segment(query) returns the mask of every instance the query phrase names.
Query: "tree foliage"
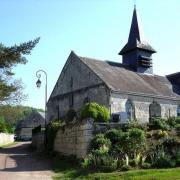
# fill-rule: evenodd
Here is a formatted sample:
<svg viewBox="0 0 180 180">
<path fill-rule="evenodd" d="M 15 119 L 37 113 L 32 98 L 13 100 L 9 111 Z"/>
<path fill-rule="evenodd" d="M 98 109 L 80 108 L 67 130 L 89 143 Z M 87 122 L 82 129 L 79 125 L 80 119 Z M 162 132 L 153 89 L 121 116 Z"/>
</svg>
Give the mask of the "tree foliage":
<svg viewBox="0 0 180 180">
<path fill-rule="evenodd" d="M 0 108 L 0 115 L 4 118 L 5 122 L 9 124 L 14 125 L 19 121 L 25 119 L 25 117 L 29 115 L 32 111 L 33 108 L 34 110 L 34 108 L 26 106 L 15 106 L 5 105 L 1 105 Z M 41 111 L 42 111 L 44 110 L 38 109 L 36 110 Z"/>
<path fill-rule="evenodd" d="M 14 67 L 18 64 L 26 64 L 27 62 L 27 60 L 25 56 L 30 54 L 32 50 L 36 45 L 39 41 L 40 38 L 36 38 L 35 40 L 23 43 L 19 44 L 21 45 L 16 45 L 9 47 L 7 47 L 1 43 L 0 46 L 0 104 L 11 103 L 16 103 L 25 98 L 22 94 L 22 90 L 23 88 L 22 84 L 20 80 L 15 80 L 11 77 L 15 74 L 12 71 L 13 67 Z"/>
</svg>

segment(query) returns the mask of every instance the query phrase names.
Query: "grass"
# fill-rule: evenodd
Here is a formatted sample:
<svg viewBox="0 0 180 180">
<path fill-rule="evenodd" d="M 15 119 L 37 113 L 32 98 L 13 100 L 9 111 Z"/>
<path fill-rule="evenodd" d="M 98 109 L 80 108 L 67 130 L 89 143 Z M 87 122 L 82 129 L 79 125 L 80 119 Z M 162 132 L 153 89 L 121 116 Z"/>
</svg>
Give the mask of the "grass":
<svg viewBox="0 0 180 180">
<path fill-rule="evenodd" d="M 105 173 L 94 171 L 86 170 L 81 168 L 76 160 L 72 158 L 71 160 L 61 156 L 58 156 L 54 158 L 54 162 L 53 164 L 55 175 L 53 178 L 55 180 L 180 180 L 180 168 L 162 169 L 158 169 L 138 170 L 133 170 L 125 172 L 123 172 L 117 171 L 109 173 Z"/>
<path fill-rule="evenodd" d="M 13 143 L 9 143 L 4 145 L 0 145 L 0 148 L 8 148 L 9 147 L 17 144 L 17 142 L 11 142 Z"/>
</svg>

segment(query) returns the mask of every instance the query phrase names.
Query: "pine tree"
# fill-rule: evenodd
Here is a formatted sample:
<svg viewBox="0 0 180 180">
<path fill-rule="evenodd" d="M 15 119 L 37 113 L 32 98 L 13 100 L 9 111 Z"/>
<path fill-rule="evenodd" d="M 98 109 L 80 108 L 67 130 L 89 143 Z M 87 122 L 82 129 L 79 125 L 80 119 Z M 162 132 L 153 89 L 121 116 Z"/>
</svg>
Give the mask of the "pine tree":
<svg viewBox="0 0 180 180">
<path fill-rule="evenodd" d="M 22 43 L 19 45 L 14 44 L 16 45 L 9 47 L 7 47 L 1 43 L 0 46 L 0 104 L 3 104 L 11 102 L 11 103 L 15 103 L 20 101 L 23 99 L 22 88 L 23 88 L 22 84 L 19 80 L 15 80 L 12 78 L 14 74 L 12 71 L 13 67 L 14 67 L 18 64 L 26 64 L 27 62 L 27 60 L 24 55 L 30 55 L 32 50 L 36 45 L 39 42 L 40 38 L 36 38 L 35 40 L 23 43 Z"/>
</svg>

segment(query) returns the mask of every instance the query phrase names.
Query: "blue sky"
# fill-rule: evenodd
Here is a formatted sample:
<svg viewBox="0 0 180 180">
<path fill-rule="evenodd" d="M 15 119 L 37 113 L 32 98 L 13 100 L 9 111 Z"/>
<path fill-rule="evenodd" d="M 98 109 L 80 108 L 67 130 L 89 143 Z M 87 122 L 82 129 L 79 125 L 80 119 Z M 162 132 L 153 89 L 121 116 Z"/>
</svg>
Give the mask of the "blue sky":
<svg viewBox="0 0 180 180">
<path fill-rule="evenodd" d="M 44 69 L 48 74 L 48 96 L 49 96 L 71 50 L 74 50 L 76 54 L 89 57 L 105 60 L 109 60 L 121 62 L 121 57 L 117 54 L 127 41 L 133 10 L 133 0 L 50 0 L 15 0 L 11 1 L 4 0 L 0 0 L 0 25 L 1 23 L 0 34 L 1 42 L 7 45 L 11 45 L 33 39 L 37 37 L 42 37 L 39 43 L 30 56 L 27 57 L 29 61 L 27 65 L 20 65 L 15 68 L 16 78 L 21 78 L 26 87 L 24 92 L 30 97 L 23 105 L 44 108 L 44 83 L 40 89 L 36 88 L 35 83 L 37 79 L 35 74 L 38 69 Z M 155 74 L 165 75 L 179 71 L 180 65 L 180 9 L 180 0 L 150 0 L 152 1 L 137 0 L 137 7 L 143 27 L 146 40 L 158 51 L 153 57 L 154 70 Z M 42 76 L 42 83 L 46 80 Z"/>
</svg>

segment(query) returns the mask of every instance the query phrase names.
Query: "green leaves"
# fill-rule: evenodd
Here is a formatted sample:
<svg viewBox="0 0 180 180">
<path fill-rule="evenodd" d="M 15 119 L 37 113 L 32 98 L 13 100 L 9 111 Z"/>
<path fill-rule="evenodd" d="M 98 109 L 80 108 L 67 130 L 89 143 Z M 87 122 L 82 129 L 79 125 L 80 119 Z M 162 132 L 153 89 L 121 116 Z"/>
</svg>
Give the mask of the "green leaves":
<svg viewBox="0 0 180 180">
<path fill-rule="evenodd" d="M 36 38 L 35 40 L 26 42 L 19 45 L 15 45 L 10 47 L 7 47 L 1 43 L 0 46 L 0 104 L 2 104 L 7 101 L 10 102 L 10 99 L 15 100 L 10 103 L 18 102 L 24 99 L 20 96 L 22 93 L 22 86 L 12 79 L 12 76 L 15 74 L 12 72 L 12 68 L 18 64 L 25 64 L 27 63 L 27 59 L 23 56 L 25 55 L 29 55 L 38 42 L 39 42 L 40 38 Z M 16 93 L 13 97 L 12 95 L 15 91 Z"/>
<path fill-rule="evenodd" d="M 99 104 L 95 102 L 93 102 L 86 104 L 81 110 L 81 119 L 89 118 L 93 118 L 95 121 L 100 122 L 108 122 L 110 118 L 110 114 L 108 109 L 104 106 L 100 105 Z"/>
</svg>

